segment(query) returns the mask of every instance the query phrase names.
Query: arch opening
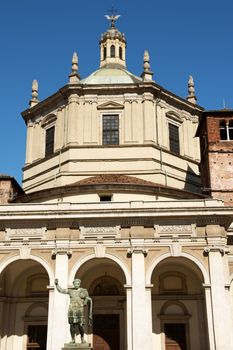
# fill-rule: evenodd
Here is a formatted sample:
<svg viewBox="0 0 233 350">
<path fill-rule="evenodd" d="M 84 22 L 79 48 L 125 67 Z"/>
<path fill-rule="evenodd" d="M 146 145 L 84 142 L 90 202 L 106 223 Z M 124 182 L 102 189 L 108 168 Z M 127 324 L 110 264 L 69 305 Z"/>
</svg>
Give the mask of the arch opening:
<svg viewBox="0 0 233 350">
<path fill-rule="evenodd" d="M 43 266 L 35 260 L 29 259 L 21 260 L 19 259 L 8 264 L 0 274 L 0 313 L 5 315 L 4 320 L 0 320 L 0 347 L 9 346 L 16 338 L 19 348 L 30 350 L 33 347 L 42 350 L 46 350 L 48 314 L 48 293 L 49 277 L 47 272 Z"/>
<path fill-rule="evenodd" d="M 75 277 L 82 280 L 82 286 L 88 290 L 90 296 L 93 300 L 93 327 L 90 334 L 88 334 L 89 341 L 93 341 L 93 347 L 95 348 L 102 347 L 107 349 L 109 348 L 118 350 L 126 348 L 126 340 L 127 336 L 126 331 L 126 296 L 124 286 L 126 284 L 126 280 L 124 272 L 120 266 L 114 261 L 108 258 L 92 258 L 81 265 L 76 272 Z"/>
<path fill-rule="evenodd" d="M 204 291 L 203 287 L 204 279 L 203 275 L 199 268 L 191 261 L 183 257 L 169 257 L 159 262 L 152 272 L 151 281 L 153 285 L 152 292 L 152 314 L 153 336 L 154 342 L 164 349 L 170 349 L 172 345 L 176 349 L 208 348 L 208 343 L 206 335 L 208 333 Z"/>
</svg>

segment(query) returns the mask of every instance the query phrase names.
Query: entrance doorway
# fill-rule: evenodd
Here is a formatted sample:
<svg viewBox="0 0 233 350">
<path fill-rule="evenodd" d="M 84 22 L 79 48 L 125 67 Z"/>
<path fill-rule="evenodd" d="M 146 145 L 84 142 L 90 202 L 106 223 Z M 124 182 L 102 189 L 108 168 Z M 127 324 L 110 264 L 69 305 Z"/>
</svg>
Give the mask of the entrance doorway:
<svg viewBox="0 0 233 350">
<path fill-rule="evenodd" d="M 165 323 L 164 325 L 165 339 L 165 349 L 168 350 L 187 350 L 186 337 L 186 325 L 182 323 Z"/>
<path fill-rule="evenodd" d="M 119 319 L 119 315 L 109 314 L 95 314 L 97 315 L 93 315 L 93 348 L 96 350 L 120 350 L 120 334 Z"/>
<path fill-rule="evenodd" d="M 30 325 L 29 324 L 27 333 L 28 337 L 27 350 L 35 350 L 33 349 L 42 350 L 46 350 L 47 330 L 47 325 Z"/>
</svg>

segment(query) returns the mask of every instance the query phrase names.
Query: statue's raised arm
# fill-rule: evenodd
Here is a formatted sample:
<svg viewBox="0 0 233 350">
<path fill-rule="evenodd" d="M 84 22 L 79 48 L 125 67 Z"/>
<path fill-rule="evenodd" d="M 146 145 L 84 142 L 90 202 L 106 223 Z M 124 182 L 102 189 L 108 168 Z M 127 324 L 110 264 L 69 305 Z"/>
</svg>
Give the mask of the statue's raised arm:
<svg viewBox="0 0 233 350">
<path fill-rule="evenodd" d="M 57 277 L 54 282 L 55 282 L 55 284 L 57 291 L 64 294 L 68 294 L 69 293 L 67 289 L 62 289 L 58 282 L 58 281 Z"/>
</svg>

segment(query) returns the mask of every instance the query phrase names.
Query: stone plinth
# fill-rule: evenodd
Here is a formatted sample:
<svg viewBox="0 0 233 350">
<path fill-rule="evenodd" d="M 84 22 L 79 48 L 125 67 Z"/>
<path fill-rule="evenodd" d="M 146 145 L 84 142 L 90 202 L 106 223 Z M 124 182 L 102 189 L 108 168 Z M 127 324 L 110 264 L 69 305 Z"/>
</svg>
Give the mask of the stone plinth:
<svg viewBox="0 0 233 350">
<path fill-rule="evenodd" d="M 68 343 L 64 344 L 64 348 L 63 346 L 62 350 L 92 350 L 91 344 L 86 342 L 84 343 Z"/>
</svg>

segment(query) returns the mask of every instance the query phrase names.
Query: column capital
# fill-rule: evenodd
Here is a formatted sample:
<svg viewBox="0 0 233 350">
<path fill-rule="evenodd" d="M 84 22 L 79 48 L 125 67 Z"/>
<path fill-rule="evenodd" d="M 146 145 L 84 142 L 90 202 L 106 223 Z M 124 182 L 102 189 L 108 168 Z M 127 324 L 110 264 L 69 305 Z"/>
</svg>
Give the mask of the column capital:
<svg viewBox="0 0 233 350">
<path fill-rule="evenodd" d="M 209 246 L 206 246 L 204 249 L 204 254 L 209 255 L 209 253 L 214 252 L 218 252 L 223 256 L 224 254 L 228 254 L 230 251 L 228 247 L 213 245 Z"/>
<path fill-rule="evenodd" d="M 129 248 L 127 251 L 127 255 L 128 257 L 132 257 L 132 254 L 143 254 L 144 256 L 145 257 L 146 257 L 148 253 L 148 249 L 146 249 L 142 247 L 131 247 L 133 248 Z"/>
<path fill-rule="evenodd" d="M 52 259 L 56 259 L 56 256 L 59 255 L 67 255 L 69 259 L 70 259 L 72 255 L 72 251 L 69 249 L 64 249 L 60 248 L 58 249 L 54 249 L 52 252 Z"/>
<path fill-rule="evenodd" d="M 79 103 L 79 96 L 76 94 L 71 94 L 68 98 L 69 103 Z"/>
<path fill-rule="evenodd" d="M 143 92 L 142 98 L 142 102 L 148 101 L 153 102 L 154 102 L 154 98 L 153 94 L 146 92 L 144 94 Z"/>
</svg>

